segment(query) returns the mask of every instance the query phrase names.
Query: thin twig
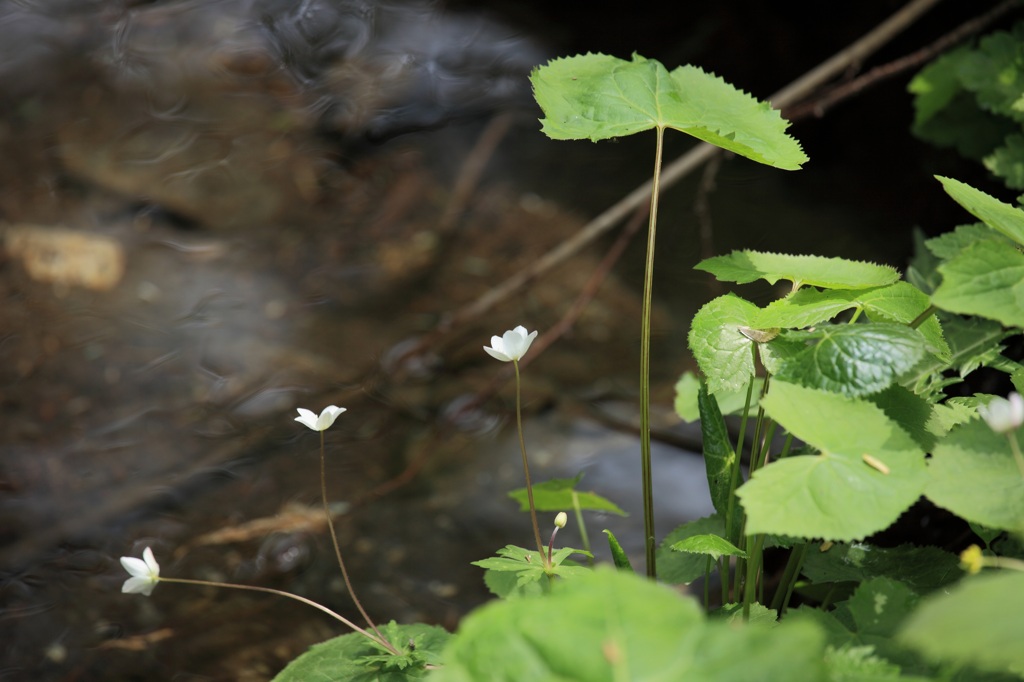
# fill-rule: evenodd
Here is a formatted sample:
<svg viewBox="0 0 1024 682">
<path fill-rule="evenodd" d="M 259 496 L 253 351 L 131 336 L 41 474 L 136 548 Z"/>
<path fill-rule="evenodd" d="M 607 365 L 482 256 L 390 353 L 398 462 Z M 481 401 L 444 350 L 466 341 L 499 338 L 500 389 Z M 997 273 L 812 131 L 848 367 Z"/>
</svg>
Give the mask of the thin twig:
<svg viewBox="0 0 1024 682">
<path fill-rule="evenodd" d="M 783 116 L 789 120 L 797 120 L 810 116 L 821 117 L 830 108 L 841 101 L 845 100 L 882 81 L 914 68 L 919 67 L 953 46 L 980 32 L 1014 8 L 1020 6 L 1020 0 L 1007 0 L 989 11 L 964 23 L 927 46 L 886 64 L 881 65 L 858 77 L 828 91 L 819 97 L 784 109 Z"/>
</svg>

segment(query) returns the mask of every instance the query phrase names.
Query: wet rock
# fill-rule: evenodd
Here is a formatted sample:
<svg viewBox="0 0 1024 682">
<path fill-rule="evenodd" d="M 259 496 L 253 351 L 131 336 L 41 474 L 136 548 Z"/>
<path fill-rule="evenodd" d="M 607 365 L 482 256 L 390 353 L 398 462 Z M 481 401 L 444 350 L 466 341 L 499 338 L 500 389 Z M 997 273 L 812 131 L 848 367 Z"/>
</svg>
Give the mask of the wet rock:
<svg viewBox="0 0 1024 682">
<path fill-rule="evenodd" d="M 324 132 L 337 133 L 347 141 L 390 136 L 512 106 L 530 106 L 527 71 L 543 58 L 538 48 L 514 31 L 481 16 L 448 14 L 430 2 L 370 3 L 336 0 L 296 3 L 273 0 L 217 0 L 201 3 L 156 2 L 135 6 L 86 4 L 62 16 L 63 2 L 47 1 L 0 10 L 0 104 L 15 114 L 0 130 L 0 139 L 18 157 L 24 133 L 56 135 L 57 145 L 35 145 L 56 149 L 55 165 L 39 166 L 51 174 L 67 171 L 74 177 L 134 200 L 155 204 L 201 226 L 223 229 L 306 221 L 317 203 L 344 212 L 348 195 L 359 190 L 334 159 L 341 150 Z M 10 214 L 8 218 L 40 220 L 40 216 Z"/>
</svg>

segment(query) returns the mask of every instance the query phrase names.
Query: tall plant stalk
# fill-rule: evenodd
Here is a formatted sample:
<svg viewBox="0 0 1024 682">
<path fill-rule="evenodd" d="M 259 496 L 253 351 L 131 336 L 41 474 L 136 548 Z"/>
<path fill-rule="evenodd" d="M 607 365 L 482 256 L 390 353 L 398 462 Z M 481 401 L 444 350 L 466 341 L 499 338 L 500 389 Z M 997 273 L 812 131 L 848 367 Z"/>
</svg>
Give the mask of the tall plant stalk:
<svg viewBox="0 0 1024 682">
<path fill-rule="evenodd" d="M 399 655 L 397 650 L 380 631 L 363 606 L 352 586 L 340 548 L 328 502 L 326 483 L 326 474 L 324 444 L 324 431 L 320 430 L 320 439 L 321 488 L 323 508 L 339 567 L 341 571 L 345 585 L 356 607 L 375 635 L 372 639 L 379 642 L 393 654 Z"/>
<path fill-rule="evenodd" d="M 653 277 L 658 204 L 663 148 L 664 127 L 658 126 L 656 130 L 656 152 L 651 194 L 642 314 L 641 343 L 640 412 L 641 467 L 646 559 L 646 571 L 649 578 L 656 578 L 656 538 L 654 524 L 654 511 L 651 460 L 650 419 L 650 348 Z"/>
<path fill-rule="evenodd" d="M 521 381 L 518 360 L 514 358 L 513 362 L 516 380 L 516 412 L 517 428 L 527 493 L 532 526 L 538 550 L 546 565 L 550 564 L 549 554 L 545 555 L 544 546 L 539 529 L 526 448 L 523 431 L 521 411 Z"/>
</svg>

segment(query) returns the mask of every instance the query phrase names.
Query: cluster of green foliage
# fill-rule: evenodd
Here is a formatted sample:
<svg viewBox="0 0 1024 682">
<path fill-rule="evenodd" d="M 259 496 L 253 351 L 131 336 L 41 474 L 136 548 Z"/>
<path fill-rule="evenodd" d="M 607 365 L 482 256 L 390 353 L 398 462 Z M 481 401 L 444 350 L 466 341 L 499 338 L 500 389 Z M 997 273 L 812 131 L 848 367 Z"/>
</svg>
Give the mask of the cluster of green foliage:
<svg viewBox="0 0 1024 682">
<path fill-rule="evenodd" d="M 680 378 L 676 407 L 682 417 L 701 420 L 708 482 L 716 514 L 673 529 L 657 547 L 658 582 L 637 575 L 610 534 L 614 566 L 586 567 L 568 557 L 589 554 L 562 547 L 547 562 L 538 552 L 511 546 L 480 562 L 498 599 L 467 615 L 454 635 L 420 625 L 388 625 L 388 639 L 403 648 L 399 657 L 354 634 L 317 646 L 276 677 L 279 682 L 309 679 L 470 681 L 817 680 L 1009 680 L 1024 676 L 1024 572 L 1001 569 L 970 576 L 950 548 L 911 545 L 883 548 L 869 542 L 922 496 L 968 522 L 981 543 L 985 565 L 1009 565 L 1024 553 L 1024 462 L 1018 449 L 1023 428 L 997 433 L 977 413 L 995 395 L 948 398 L 945 389 L 982 365 L 1004 373 L 1024 393 L 1024 367 L 1002 355 L 1006 339 L 1024 329 L 1024 212 L 955 180 L 940 178 L 944 189 L 978 221 L 926 242 L 905 277 L 890 267 L 835 258 L 742 251 L 706 260 L 697 267 L 730 284 L 789 282 L 786 295 L 762 307 L 731 293 L 707 302 L 693 320 L 688 342 L 702 374 Z M 555 61 L 533 73 L 535 94 L 545 112 L 544 131 L 557 139 L 603 139 L 655 128 L 659 144 L 664 129 L 677 129 L 759 162 L 796 169 L 806 158 L 777 112 L 702 70 L 684 66 L 670 72 L 656 61 L 588 55 Z M 576 491 L 577 479 L 536 486 L 542 508 L 618 510 L 600 497 Z M 790 557 L 777 583 L 768 585 L 762 561 L 769 547 Z M 704 604 L 672 588 L 704 578 Z M 725 418 L 736 414 L 740 433 L 733 439 Z M 716 575 L 721 598 L 714 609 L 709 595 Z"/>
<path fill-rule="evenodd" d="M 953 147 L 966 157 L 981 160 L 986 168 L 1012 189 L 1024 191 L 1024 24 L 1019 24 L 1010 31 L 997 32 L 984 37 L 974 46 L 968 45 L 942 55 L 919 73 L 911 82 L 909 88 L 914 95 L 915 117 L 912 131 L 922 139 L 941 147 Z"/>
</svg>

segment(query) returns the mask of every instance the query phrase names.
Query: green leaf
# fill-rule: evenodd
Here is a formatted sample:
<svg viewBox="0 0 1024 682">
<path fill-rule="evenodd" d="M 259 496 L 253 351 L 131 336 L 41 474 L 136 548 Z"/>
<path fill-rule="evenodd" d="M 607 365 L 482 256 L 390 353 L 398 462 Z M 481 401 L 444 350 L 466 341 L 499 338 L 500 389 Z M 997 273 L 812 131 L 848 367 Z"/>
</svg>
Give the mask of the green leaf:
<svg viewBox="0 0 1024 682">
<path fill-rule="evenodd" d="M 855 631 L 861 635 L 875 636 L 887 639 L 894 635 L 899 626 L 917 604 L 918 596 L 907 586 L 890 578 L 876 577 L 861 583 L 856 589 L 852 597 L 839 607 L 848 614 L 855 627 Z"/>
<path fill-rule="evenodd" d="M 602 530 L 608 537 L 609 546 L 615 567 L 621 570 L 632 572 L 633 570 L 628 556 L 615 536 L 609 529 Z"/>
<path fill-rule="evenodd" d="M 737 492 L 748 515 L 746 534 L 773 533 L 809 538 L 848 540 L 864 537 L 887 527 L 920 496 L 927 480 L 923 453 L 909 435 L 872 403 L 773 380 L 769 393 L 761 402 L 769 416 L 794 435 L 820 451 L 820 455 L 789 456 L 760 469 Z"/>
<path fill-rule="evenodd" d="M 795 682 L 820 682 L 824 674 L 822 664 L 823 636 L 815 626 L 805 623 L 767 628 L 707 621 L 697 603 L 667 587 L 629 573 L 600 566 L 589 575 L 561 584 L 546 597 L 491 603 L 466 616 L 444 653 L 444 664 L 430 679 L 445 682 L 521 682 L 525 680 L 541 682 L 648 682 L 674 680 L 784 680 Z"/>
<path fill-rule="evenodd" d="M 487 569 L 484 573 L 484 583 L 490 592 L 501 599 L 511 599 L 542 594 L 549 583 L 543 580 L 531 581 L 520 584 L 519 576 L 516 572 Z"/>
<path fill-rule="evenodd" d="M 979 222 L 957 226 L 951 231 L 929 239 L 925 243 L 927 250 L 940 259 L 947 260 L 955 256 L 965 248 L 980 240 L 989 239 L 1004 239 L 1009 245 L 1013 242 L 983 223 Z"/>
<path fill-rule="evenodd" d="M 996 176 L 1002 178 L 1007 187 L 1018 190 L 1024 189 L 1024 135 L 1012 134 L 1005 139 L 1004 144 L 983 159 L 984 166 Z"/>
<path fill-rule="evenodd" d="M 622 516 L 629 516 L 619 506 L 592 491 L 586 492 L 575 491 L 575 487 L 583 476 L 582 472 L 572 479 L 553 479 L 533 485 L 533 489 L 535 506 L 538 511 L 557 512 L 575 508 L 574 496 L 578 501 L 580 509 L 612 513 Z M 520 503 L 520 511 L 529 511 L 528 493 L 525 487 L 508 492 L 508 496 Z"/>
<path fill-rule="evenodd" d="M 1021 636 L 1024 631 L 1024 574 L 1012 570 L 966 578 L 948 593 L 936 595 L 926 600 L 908 619 L 898 635 L 900 641 L 916 649 L 933 661 L 972 665 L 985 670 L 1024 673 L 1024 649 L 1021 645 Z"/>
<path fill-rule="evenodd" d="M 632 62 L 602 54 L 588 54 L 556 59 L 534 70 L 530 76 L 536 100 L 544 112 L 543 132 L 553 139 L 589 139 L 593 141 L 629 135 L 654 128 L 672 128 L 761 163 L 789 170 L 798 169 L 807 159 L 798 142 L 784 132 L 789 124 L 768 103 L 760 102 L 713 75 L 692 66 L 681 66 L 670 72 L 660 63 L 634 54 Z"/>
<path fill-rule="evenodd" d="M 874 655 L 874 646 L 849 646 L 836 647 L 830 646 L 826 648 L 825 661 L 828 671 L 828 682 L 883 682 L 890 680 L 897 682 L 910 682 L 914 680 L 928 680 L 932 678 L 910 678 L 900 675 L 900 667 L 883 658 Z"/>
<path fill-rule="evenodd" d="M 981 191 L 954 179 L 936 176 L 950 196 L 971 214 L 1018 244 L 1024 246 L 1024 211 L 1018 208 L 1002 202 Z"/>
<path fill-rule="evenodd" d="M 589 572 L 589 568 L 569 563 L 564 563 L 571 554 L 592 555 L 587 551 L 564 547 L 553 551 L 551 568 L 545 568 L 544 559 L 538 552 L 511 545 L 497 551 L 498 556 L 476 561 L 470 563 L 491 571 L 515 573 L 517 577 L 516 587 L 521 587 L 546 579 L 551 576 L 572 577 Z"/>
<path fill-rule="evenodd" d="M 863 543 L 836 544 L 825 552 L 809 550 L 802 568 L 803 574 L 814 583 L 862 582 L 877 577 L 887 577 L 904 584 L 917 593 L 924 594 L 944 587 L 960 579 L 964 575 L 959 566 L 959 558 L 955 555 L 930 546 L 920 547 L 905 545 L 893 548 L 882 548 Z"/>
<path fill-rule="evenodd" d="M 809 327 L 831 319 L 845 311 L 865 312 L 872 321 L 891 322 L 907 325 L 916 319 L 931 303 L 929 297 L 914 286 L 906 282 L 898 282 L 887 286 L 854 290 L 836 289 L 823 291 L 811 288 L 803 288 L 784 298 L 775 301 L 760 311 L 755 318 L 755 325 L 759 328 L 773 327 L 794 328 Z M 927 350 L 945 360 L 949 359 L 950 350 L 943 337 L 942 329 L 936 317 L 931 315 L 918 329 L 928 342 Z"/>
<path fill-rule="evenodd" d="M 952 425 L 948 415 L 952 410 L 942 405 L 934 405 L 901 386 L 893 386 L 867 399 L 882 409 L 884 413 L 910 435 L 923 451 L 928 452 L 932 449 L 938 437 L 943 436 Z"/>
<path fill-rule="evenodd" d="M 675 386 L 675 400 L 674 404 L 676 415 L 689 424 L 696 421 L 700 418 L 697 398 L 701 383 L 693 372 L 685 371 Z M 745 406 L 747 395 L 747 387 L 736 390 L 723 390 L 713 393 L 722 414 L 727 415 L 741 414 Z M 751 396 L 750 409 L 756 409 L 763 384 L 763 379 L 756 378 Z"/>
<path fill-rule="evenodd" d="M 957 313 L 980 316 L 997 320 L 1008 326 L 1024 327 L 1024 254 L 1012 247 L 993 240 L 984 240 L 971 245 L 938 268 L 943 277 L 942 282 L 932 296 L 932 302 L 937 307 Z"/>
<path fill-rule="evenodd" d="M 919 332 L 906 326 L 889 323 L 825 325 L 808 332 L 788 332 L 771 344 L 765 364 L 777 379 L 848 396 L 863 396 L 883 390 L 916 365 L 925 357 L 927 342 Z"/>
<path fill-rule="evenodd" d="M 754 373 L 753 342 L 739 331 L 739 327 L 747 327 L 758 309 L 753 304 L 733 295 L 729 294 L 714 299 L 702 307 L 693 318 L 688 338 L 690 348 L 706 379 L 709 391 L 716 394 L 722 391 L 745 391 L 750 380 Z"/>
<path fill-rule="evenodd" d="M 915 113 L 914 127 L 919 127 L 931 120 L 936 114 L 946 109 L 955 96 L 962 90 L 956 69 L 969 53 L 965 47 L 941 55 L 928 65 L 912 79 L 907 90 L 915 96 L 913 101 Z"/>
<path fill-rule="evenodd" d="M 928 466 L 930 478 L 924 494 L 934 503 L 953 512 L 969 521 L 993 528 L 1024 532 L 1024 475 L 1018 467 L 1006 435 L 993 432 L 984 422 L 976 419 L 952 430 L 935 448 Z M 1019 429 L 1015 437 L 1019 438 L 1024 429 Z"/>
<path fill-rule="evenodd" d="M 440 664 L 440 652 L 451 637 L 442 627 L 419 624 L 399 625 L 393 622 L 382 628 L 384 636 L 401 651 L 402 656 L 389 655 L 362 635 L 355 633 L 340 636 L 313 646 L 309 650 L 292 661 L 274 678 L 272 682 L 305 682 L 309 680 L 335 680 L 339 682 L 401 682 L 405 680 L 424 679 L 427 673 L 425 666 Z"/>
<path fill-rule="evenodd" d="M 710 556 L 716 561 L 722 556 L 735 556 L 746 559 L 747 554 L 720 536 L 709 534 L 690 536 L 669 546 L 673 551 Z"/>
<path fill-rule="evenodd" d="M 888 285 L 899 280 L 899 274 L 893 267 L 858 261 L 817 256 L 772 253 L 744 250 L 710 258 L 700 262 L 695 268 L 713 274 L 721 281 L 740 283 L 748 283 L 763 279 L 772 285 L 781 280 L 791 281 L 795 291 L 806 285 L 824 288 L 863 289 Z"/>
<path fill-rule="evenodd" d="M 706 387 L 702 386 L 698 396 L 702 432 L 703 454 L 711 499 L 714 507 L 718 513 L 724 517 L 727 513 L 730 498 L 732 494 L 731 486 L 732 470 L 734 466 L 738 466 L 726 425 L 714 397 L 708 393 Z"/>
<path fill-rule="evenodd" d="M 706 557 L 697 555 L 673 551 L 672 546 L 687 538 L 699 535 L 725 535 L 725 518 L 716 514 L 678 526 L 665 537 L 658 549 L 656 558 L 659 580 L 669 584 L 688 584 L 705 575 Z"/>
<path fill-rule="evenodd" d="M 760 625 L 770 627 L 778 626 L 778 616 L 777 611 L 756 602 L 752 602 L 750 606 L 748 623 L 752 625 Z M 717 618 L 722 618 L 727 622 L 735 622 L 739 623 L 744 621 L 742 603 L 728 603 L 710 614 Z"/>
</svg>

